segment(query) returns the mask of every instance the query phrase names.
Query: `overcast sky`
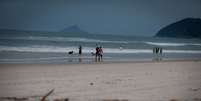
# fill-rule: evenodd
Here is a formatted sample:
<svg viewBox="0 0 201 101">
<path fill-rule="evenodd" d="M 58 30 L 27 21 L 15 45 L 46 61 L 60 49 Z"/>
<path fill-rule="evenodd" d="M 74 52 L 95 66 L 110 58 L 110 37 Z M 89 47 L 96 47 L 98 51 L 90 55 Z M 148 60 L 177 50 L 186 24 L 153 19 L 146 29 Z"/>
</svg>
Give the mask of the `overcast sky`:
<svg viewBox="0 0 201 101">
<path fill-rule="evenodd" d="M 90 33 L 107 34 L 135 35 L 149 36 L 153 36 L 159 29 L 169 24 L 187 17 L 201 18 L 201 0 L 0 0 L 0 28 L 17 29 L 31 30 L 54 31 L 58 31 L 63 29 L 72 25 L 78 25 L 82 29 Z"/>
</svg>

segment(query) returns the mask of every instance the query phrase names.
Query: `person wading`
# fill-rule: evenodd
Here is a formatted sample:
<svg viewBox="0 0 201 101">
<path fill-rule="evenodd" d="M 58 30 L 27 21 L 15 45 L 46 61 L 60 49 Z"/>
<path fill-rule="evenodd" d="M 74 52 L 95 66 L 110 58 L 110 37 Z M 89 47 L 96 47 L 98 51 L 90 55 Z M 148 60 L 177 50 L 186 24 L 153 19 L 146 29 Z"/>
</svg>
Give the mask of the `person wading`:
<svg viewBox="0 0 201 101">
<path fill-rule="evenodd" d="M 82 46 L 80 44 L 79 49 L 79 55 L 82 55 Z"/>
</svg>

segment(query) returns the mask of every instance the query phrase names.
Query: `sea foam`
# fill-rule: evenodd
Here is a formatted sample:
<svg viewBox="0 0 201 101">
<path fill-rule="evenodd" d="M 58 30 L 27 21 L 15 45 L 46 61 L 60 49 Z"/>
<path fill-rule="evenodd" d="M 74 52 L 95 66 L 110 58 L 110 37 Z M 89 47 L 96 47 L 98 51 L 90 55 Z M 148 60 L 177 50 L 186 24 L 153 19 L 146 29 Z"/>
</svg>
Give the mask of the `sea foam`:
<svg viewBox="0 0 201 101">
<path fill-rule="evenodd" d="M 0 46 L 0 51 L 9 51 L 26 52 L 44 52 L 48 53 L 49 52 L 62 53 L 66 53 L 70 51 L 75 51 L 73 52 L 78 53 L 78 47 L 74 46 L 70 47 L 63 47 L 47 46 L 32 46 L 26 47 L 20 46 L 16 47 L 10 46 Z M 103 48 L 103 52 L 106 53 L 116 53 L 120 54 L 131 53 L 151 53 L 153 52 L 152 49 L 127 49 L 111 48 Z M 166 53 L 199 53 L 200 55 L 201 51 L 201 50 L 165 50 L 164 48 L 163 52 Z M 83 47 L 83 53 L 91 53 L 91 52 L 95 53 L 95 48 L 93 47 Z"/>
</svg>

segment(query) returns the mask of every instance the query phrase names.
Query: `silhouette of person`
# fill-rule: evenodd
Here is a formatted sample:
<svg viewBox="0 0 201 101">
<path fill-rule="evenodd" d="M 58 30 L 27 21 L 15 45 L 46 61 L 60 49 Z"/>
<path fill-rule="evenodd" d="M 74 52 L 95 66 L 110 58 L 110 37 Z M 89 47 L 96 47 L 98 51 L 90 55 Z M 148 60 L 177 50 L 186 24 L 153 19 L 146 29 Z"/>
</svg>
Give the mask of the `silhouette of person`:
<svg viewBox="0 0 201 101">
<path fill-rule="evenodd" d="M 97 45 L 96 50 L 95 56 L 96 60 L 97 60 L 99 53 L 99 47 Z"/>
<path fill-rule="evenodd" d="M 100 60 L 102 60 L 103 54 L 103 52 L 102 47 L 99 47 L 99 56 Z"/>
<path fill-rule="evenodd" d="M 80 44 L 79 49 L 79 55 L 83 54 L 82 53 L 82 46 Z"/>
</svg>

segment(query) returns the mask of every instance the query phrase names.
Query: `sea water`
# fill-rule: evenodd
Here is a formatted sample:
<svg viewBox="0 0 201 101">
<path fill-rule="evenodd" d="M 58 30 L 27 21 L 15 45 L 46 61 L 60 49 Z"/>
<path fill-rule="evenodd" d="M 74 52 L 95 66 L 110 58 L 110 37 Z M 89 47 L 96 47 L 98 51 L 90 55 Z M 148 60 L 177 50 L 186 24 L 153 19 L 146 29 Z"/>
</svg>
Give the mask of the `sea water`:
<svg viewBox="0 0 201 101">
<path fill-rule="evenodd" d="M 95 53 L 95 47 L 99 46 L 103 47 L 103 62 L 116 62 L 123 61 L 121 62 L 132 61 L 145 61 L 143 60 L 153 61 L 156 57 L 153 53 L 153 47 L 159 47 L 163 49 L 163 54 L 159 56 L 162 60 L 173 59 L 201 59 L 201 39 L 185 39 L 167 38 L 145 37 L 126 36 L 110 35 L 85 34 L 79 33 L 81 34 L 75 33 L 77 34 L 69 33 L 47 33 L 43 34 L 43 33 L 38 34 L 38 33 L 17 34 L 13 33 L 9 34 L 0 33 L 0 63 L 92 63 L 96 62 L 95 57 L 91 53 Z M 78 55 L 78 49 L 81 44 L 83 53 L 82 56 Z M 69 51 L 73 51 L 75 54 L 68 54 Z"/>
</svg>

